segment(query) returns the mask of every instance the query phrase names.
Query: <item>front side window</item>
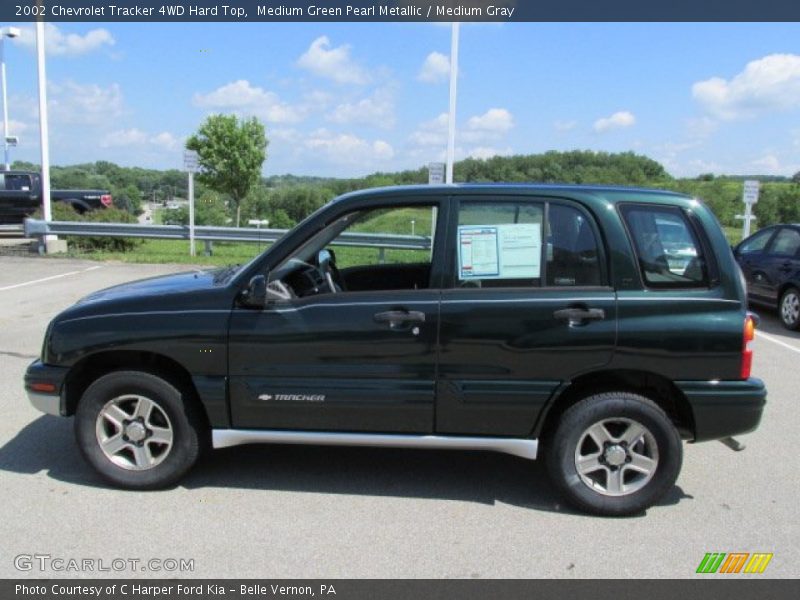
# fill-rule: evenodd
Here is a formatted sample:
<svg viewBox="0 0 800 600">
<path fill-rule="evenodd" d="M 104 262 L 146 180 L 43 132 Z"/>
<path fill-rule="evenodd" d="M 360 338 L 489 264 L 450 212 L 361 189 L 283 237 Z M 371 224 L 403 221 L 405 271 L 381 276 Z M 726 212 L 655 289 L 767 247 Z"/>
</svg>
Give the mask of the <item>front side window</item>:
<svg viewBox="0 0 800 600">
<path fill-rule="evenodd" d="M 743 255 L 748 255 L 762 253 L 765 249 L 772 236 L 774 233 L 774 229 L 769 229 L 760 232 L 752 236 L 738 247 L 738 254 Z"/>
<path fill-rule="evenodd" d="M 597 286 L 602 284 L 603 278 L 598 241 L 589 217 L 576 208 L 558 203 L 518 202 L 468 202 L 462 203 L 457 226 L 456 241 L 457 270 L 456 285 L 460 287 L 562 287 Z"/>
<path fill-rule="evenodd" d="M 432 204 L 358 210 L 343 215 L 315 234 L 270 273 L 270 286 L 290 298 L 341 292 L 426 289 L 430 287 L 431 267 L 438 210 Z"/>
<path fill-rule="evenodd" d="M 31 179 L 29 175 L 19 174 L 5 174 L 5 189 L 9 191 L 29 191 L 31 188 Z"/>
<path fill-rule="evenodd" d="M 620 207 L 629 232 L 634 243 L 639 264 L 645 282 L 649 287 L 660 288 L 703 287 L 709 286 L 707 269 L 701 245 L 686 216 L 680 209 L 672 207 L 627 205 Z"/>
</svg>

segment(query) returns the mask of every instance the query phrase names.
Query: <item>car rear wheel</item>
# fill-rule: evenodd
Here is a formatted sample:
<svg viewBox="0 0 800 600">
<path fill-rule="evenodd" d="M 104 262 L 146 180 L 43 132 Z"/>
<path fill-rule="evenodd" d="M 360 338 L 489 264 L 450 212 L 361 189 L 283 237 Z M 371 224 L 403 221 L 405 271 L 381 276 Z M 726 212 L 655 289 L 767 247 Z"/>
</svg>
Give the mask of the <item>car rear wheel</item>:
<svg viewBox="0 0 800 600">
<path fill-rule="evenodd" d="M 118 486 L 133 489 L 158 489 L 174 484 L 193 466 L 199 456 L 206 429 L 199 411 L 191 398 L 186 398 L 182 391 L 167 381 L 149 373 L 133 371 L 116 371 L 103 376 L 90 385 L 81 399 L 76 412 L 75 428 L 78 444 L 85 458 L 105 479 Z"/>
<path fill-rule="evenodd" d="M 682 444 L 678 432 L 662 409 L 646 397 L 626 392 L 597 394 L 582 400 L 564 412 L 546 450 L 547 468 L 554 483 L 571 504 L 582 510 L 599 515 L 616 516 L 636 514 L 652 506 L 675 484 L 682 464 Z"/>
<path fill-rule="evenodd" d="M 779 313 L 782 324 L 788 329 L 792 330 L 796 330 L 800 328 L 800 293 L 797 288 L 789 287 L 782 295 L 779 304 Z"/>
</svg>

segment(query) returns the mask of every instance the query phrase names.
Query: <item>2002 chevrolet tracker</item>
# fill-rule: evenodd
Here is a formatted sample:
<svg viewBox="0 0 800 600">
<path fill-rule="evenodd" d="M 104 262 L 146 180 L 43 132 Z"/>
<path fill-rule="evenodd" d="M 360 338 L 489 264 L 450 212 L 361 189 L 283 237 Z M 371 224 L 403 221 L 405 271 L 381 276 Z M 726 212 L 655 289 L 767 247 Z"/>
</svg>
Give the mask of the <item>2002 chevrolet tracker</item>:
<svg viewBox="0 0 800 600">
<path fill-rule="evenodd" d="M 682 441 L 724 440 L 757 428 L 767 395 L 762 381 L 750 377 L 754 318 L 747 312 L 744 281 L 717 221 L 702 201 L 670 192 L 622 188 L 544 185 L 462 185 L 389 188 L 347 194 L 326 205 L 245 266 L 153 278 L 94 292 L 56 317 L 47 328 L 41 358 L 29 367 L 24 381 L 32 404 L 48 414 L 74 416 L 77 441 L 86 459 L 105 479 L 125 488 L 148 489 L 174 485 L 194 464 L 204 446 L 223 447 L 256 442 L 494 450 L 534 460 L 541 451 L 555 485 L 576 507 L 602 515 L 632 514 L 651 506 L 674 485 L 682 464 Z"/>
</svg>

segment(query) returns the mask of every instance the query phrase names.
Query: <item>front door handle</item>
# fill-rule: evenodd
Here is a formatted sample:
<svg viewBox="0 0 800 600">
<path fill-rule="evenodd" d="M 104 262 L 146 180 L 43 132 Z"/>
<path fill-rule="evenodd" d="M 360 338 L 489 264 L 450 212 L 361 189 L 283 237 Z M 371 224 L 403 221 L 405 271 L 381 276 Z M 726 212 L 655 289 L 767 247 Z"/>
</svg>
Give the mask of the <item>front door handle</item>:
<svg viewBox="0 0 800 600">
<path fill-rule="evenodd" d="M 401 326 L 413 323 L 425 323 L 425 313 L 418 311 L 391 310 L 374 314 L 374 321 L 377 323 L 383 323 L 387 324 L 392 328 L 400 328 Z"/>
<path fill-rule="evenodd" d="M 553 315 L 556 320 L 563 321 L 567 321 L 571 324 L 576 323 L 581 323 L 586 321 L 599 320 L 605 319 L 605 310 L 597 308 L 567 308 L 554 311 Z"/>
</svg>

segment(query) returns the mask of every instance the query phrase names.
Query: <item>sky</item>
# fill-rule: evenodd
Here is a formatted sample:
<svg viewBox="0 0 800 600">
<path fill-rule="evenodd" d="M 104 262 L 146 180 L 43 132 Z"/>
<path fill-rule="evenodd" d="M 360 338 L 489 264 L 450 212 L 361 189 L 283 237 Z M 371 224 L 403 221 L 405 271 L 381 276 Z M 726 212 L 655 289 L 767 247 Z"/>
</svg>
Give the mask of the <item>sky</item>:
<svg viewBox="0 0 800 600">
<path fill-rule="evenodd" d="M 51 163 L 59 165 L 105 160 L 128 166 L 181 168 L 184 142 L 209 114 L 222 112 L 257 117 L 265 124 L 269 143 L 264 175 L 285 174 L 349 177 L 418 167 L 444 159 L 446 151 L 450 25 L 398 23 L 71 23 L 47 25 L 47 68 Z M 702 173 L 791 175 L 800 170 L 800 25 L 789 23 L 703 24 L 639 23 L 507 23 L 462 25 L 459 58 L 456 158 L 538 153 L 554 150 L 632 151 L 658 160 L 673 176 L 696 176 Z M 9 100 L 9 133 L 21 139 L 11 158 L 40 162 L 34 27 L 24 24 L 22 36 L 5 42 Z"/>
</svg>

